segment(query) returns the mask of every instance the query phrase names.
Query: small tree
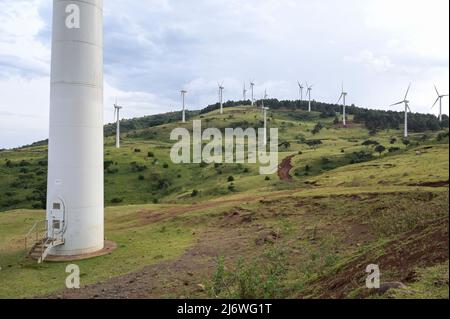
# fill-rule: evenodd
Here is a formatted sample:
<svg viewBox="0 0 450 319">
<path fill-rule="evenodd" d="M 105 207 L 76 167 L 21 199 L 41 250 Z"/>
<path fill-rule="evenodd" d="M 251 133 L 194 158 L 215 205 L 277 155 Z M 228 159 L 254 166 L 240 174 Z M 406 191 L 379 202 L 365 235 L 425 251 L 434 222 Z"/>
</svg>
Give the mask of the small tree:
<svg viewBox="0 0 450 319">
<path fill-rule="evenodd" d="M 385 150 L 386 152 L 386 148 L 382 145 L 378 145 L 375 147 L 375 151 L 379 153 L 380 155 L 381 157 L 381 155 Z"/>
<path fill-rule="evenodd" d="M 321 140 L 309 140 L 311 141 L 307 141 L 306 144 L 311 148 L 315 150 L 316 150 L 317 146 L 323 144 Z"/>
<path fill-rule="evenodd" d="M 323 127 L 322 123 L 318 122 L 315 126 L 313 130 L 310 132 L 314 135 L 318 134 Z"/>
</svg>

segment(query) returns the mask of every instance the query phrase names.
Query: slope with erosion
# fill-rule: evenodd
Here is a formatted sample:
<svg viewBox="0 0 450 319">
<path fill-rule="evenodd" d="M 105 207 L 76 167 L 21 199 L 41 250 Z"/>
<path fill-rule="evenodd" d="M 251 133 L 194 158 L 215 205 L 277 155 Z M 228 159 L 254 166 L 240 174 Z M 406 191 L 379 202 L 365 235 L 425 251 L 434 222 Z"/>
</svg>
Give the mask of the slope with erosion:
<svg viewBox="0 0 450 319">
<path fill-rule="evenodd" d="M 113 149 L 113 138 L 107 138 L 105 151 L 106 229 L 107 239 L 118 242 L 118 249 L 110 255 L 79 262 L 83 289 L 76 291 L 64 291 L 66 263 L 46 263 L 40 266 L 26 259 L 22 238 L 34 222 L 43 218 L 43 211 L 27 210 L 6 211 L 0 214 L 0 298 L 44 296 L 69 298 L 88 297 L 139 297 L 241 297 L 313 298 L 320 297 L 371 297 L 363 287 L 366 263 L 380 263 L 383 282 L 402 281 L 410 290 L 391 292 L 393 296 L 420 295 L 419 287 L 434 287 L 433 280 L 420 274 L 439 272 L 439 296 L 448 288 L 448 275 L 441 271 L 448 261 L 448 182 L 448 147 L 448 140 L 437 141 L 436 133 L 414 134 L 408 147 L 401 143 L 401 131 L 382 131 L 371 137 L 364 127 L 354 124 L 348 130 L 333 124 L 333 118 L 322 118 L 317 114 L 307 120 L 300 120 L 302 112 L 295 118 L 283 110 L 273 111 L 270 123 L 280 129 L 280 143 L 287 142 L 280 149 L 280 160 L 292 156 L 291 183 L 280 181 L 275 173 L 269 180 L 258 174 L 256 165 L 204 165 L 196 164 L 172 165 L 168 156 L 171 145 L 167 134 L 180 123 L 168 123 L 160 126 L 128 132 L 123 135 L 123 149 Z M 45 146 L 37 146 L 17 151 L 0 153 L 3 161 L 9 160 L 13 165 L 0 165 L 0 187 L 10 192 L 9 199 L 25 197 L 24 202 L 40 202 L 32 197 L 34 184 L 45 180 Z M 216 111 L 200 115 L 206 126 L 223 128 L 235 125 L 259 126 L 260 110 L 229 108 L 222 116 Z M 361 145 L 369 139 L 388 147 L 396 147 L 396 152 L 377 154 L 372 146 Z M 313 138 L 322 142 L 315 150 L 305 143 Z M 312 133 L 319 120 L 324 128 Z M 9 185 L 19 181 L 22 186 L 12 189 Z M 354 156 L 362 151 L 372 156 Z M 428 296 L 438 296 L 430 289 Z M 147 204 L 157 199 L 160 204 Z"/>
<path fill-rule="evenodd" d="M 20 240 L 22 235 L 44 213 L 33 211 L 19 211 L 7 212 L 0 215 L 0 265 L 1 297 L 20 297 L 45 296 L 55 298 L 78 298 L 221 297 L 331 298 L 356 297 L 381 297 L 369 294 L 364 288 L 365 268 L 369 263 L 380 263 L 383 283 L 400 281 L 408 287 L 435 285 L 436 290 L 448 289 L 448 274 L 440 272 L 439 287 L 428 279 L 423 285 L 420 274 L 429 269 L 441 269 L 448 261 L 448 187 L 428 187 L 399 184 L 396 175 L 383 177 L 383 188 L 371 183 L 358 187 L 347 185 L 316 186 L 305 184 L 306 187 L 275 192 L 253 191 L 228 195 L 194 204 L 121 206 L 108 208 L 106 214 L 106 235 L 120 245 L 112 255 L 78 262 L 82 273 L 83 289 L 75 291 L 64 290 L 65 263 L 48 263 L 38 266 L 26 259 Z M 397 170 L 407 172 L 410 153 L 397 154 Z M 416 288 L 399 292 L 389 291 L 390 297 L 421 294 Z M 338 170 L 326 172 L 315 177 L 319 180 L 341 174 Z M 437 179 L 445 179 L 447 172 L 437 166 L 435 172 Z M 427 157 L 419 157 L 416 165 L 420 168 L 427 165 Z M 367 170 L 364 166 L 355 165 L 354 171 L 361 174 Z M 372 163 L 381 167 L 384 159 L 375 159 Z M 436 296 L 428 290 L 428 297 Z"/>
</svg>

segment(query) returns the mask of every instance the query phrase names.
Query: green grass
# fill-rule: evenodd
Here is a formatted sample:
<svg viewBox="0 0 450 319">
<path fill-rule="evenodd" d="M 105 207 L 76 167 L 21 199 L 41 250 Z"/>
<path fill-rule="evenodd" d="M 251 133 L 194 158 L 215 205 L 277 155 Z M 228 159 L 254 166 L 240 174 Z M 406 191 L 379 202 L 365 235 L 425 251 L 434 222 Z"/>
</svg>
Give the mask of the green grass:
<svg viewBox="0 0 450 319">
<path fill-rule="evenodd" d="M 389 292 L 389 296 L 392 298 L 401 299 L 449 299 L 449 262 L 426 268 L 416 269 L 417 281 L 405 289 L 397 289 Z"/>
<path fill-rule="evenodd" d="M 189 246 L 192 240 L 192 232 L 189 226 L 181 225 L 175 221 L 155 223 L 139 227 L 134 226 L 130 228 L 128 224 L 135 224 L 139 207 L 122 207 L 120 211 L 113 209 L 106 210 L 106 229 L 107 239 L 114 241 L 118 244 L 118 248 L 112 254 L 87 260 L 72 262 L 80 266 L 82 284 L 95 283 L 109 278 L 141 269 L 144 265 L 149 265 L 177 257 Z M 37 220 L 40 214 L 26 211 L 15 211 L 0 214 L 0 239 L 0 265 L 2 269 L 0 273 L 0 298 L 21 298 L 47 294 L 56 290 L 65 288 L 66 266 L 72 263 L 45 263 L 38 266 L 35 261 L 25 259 L 26 253 L 23 246 L 23 235 L 30 226 L 33 220 Z"/>
<path fill-rule="evenodd" d="M 345 129 L 333 125 L 334 118 L 320 118 L 320 114 L 281 110 L 269 112 L 269 126 L 279 128 L 279 142 L 289 142 L 289 146 L 280 150 L 279 160 L 293 155 L 292 183 L 280 181 L 276 173 L 268 179 L 258 174 L 258 164 L 203 165 L 197 164 L 174 165 L 168 157 L 172 143 L 169 138 L 171 129 L 181 126 L 192 129 L 191 124 L 172 123 L 129 132 L 122 135 L 122 149 L 114 149 L 114 137 L 105 138 L 105 228 L 107 239 L 117 242 L 119 247 L 112 255 L 76 262 L 80 266 L 83 284 L 95 283 L 117 276 L 139 270 L 146 266 L 173 260 L 195 245 L 197 238 L 192 234 L 204 231 L 220 234 L 226 230 L 242 232 L 250 237 L 250 241 L 239 243 L 246 252 L 239 256 L 224 256 L 218 263 L 215 276 L 203 279 L 209 283 L 209 297 L 277 297 L 320 296 L 321 288 L 314 286 L 314 281 L 332 274 L 345 265 L 370 251 L 383 255 L 385 246 L 403 234 L 420 226 L 448 217 L 448 187 L 425 187 L 422 183 L 448 181 L 449 150 L 448 139 L 437 141 L 438 132 L 427 132 L 427 139 L 421 134 L 411 134 L 411 145 L 407 147 L 401 143 L 402 131 L 382 131 L 373 136 L 361 125 L 355 124 Z M 0 298 L 20 298 L 48 294 L 64 288 L 66 263 L 46 263 L 39 265 L 26 259 L 22 240 L 32 225 L 43 218 L 42 204 L 45 199 L 47 150 L 45 146 L 36 146 L 0 153 Z M 202 120 L 203 127 L 260 127 L 261 110 L 246 108 L 228 108 L 222 116 L 216 111 L 194 117 Z M 446 287 L 430 287 L 433 278 L 446 275 L 441 266 L 419 270 L 421 277 L 411 285 L 414 296 L 429 297 L 448 295 L 448 270 Z M 254 215 L 255 220 L 248 224 L 217 225 L 227 220 L 224 214 L 237 209 L 242 209 Z M 279 232 L 280 238 L 275 247 L 270 244 L 256 245 L 259 234 L 252 227 Z M 361 145 L 368 139 L 374 140 L 388 148 L 396 147 L 396 152 L 379 154 L 373 148 Z M 304 141 L 320 139 L 323 143 L 315 150 L 307 146 Z M 318 134 L 311 134 L 318 121 L 324 126 Z M 179 208 L 180 215 L 168 216 L 166 212 Z M 164 220 L 152 221 L 155 214 L 163 214 Z M 223 238 L 215 238 L 219 247 Z M 192 204 L 201 204 L 195 209 L 190 209 Z M 371 155 L 363 158 L 360 151 Z M 433 291 L 429 294 L 423 292 L 429 288 Z M 392 271 L 392 279 L 399 275 Z M 363 229 L 365 234 L 354 230 Z"/>
<path fill-rule="evenodd" d="M 406 185 L 420 181 L 433 181 L 448 173 L 448 144 L 437 144 L 436 139 L 438 132 L 429 132 L 425 141 L 422 140 L 423 134 L 413 134 L 411 138 L 412 143 L 408 149 L 401 142 L 402 131 L 383 131 L 372 137 L 362 125 L 354 125 L 346 129 L 333 126 L 333 118 L 320 118 L 318 113 L 309 113 L 302 111 L 269 111 L 269 127 L 279 127 L 279 142 L 290 142 L 289 148 L 281 148 L 278 156 L 280 161 L 287 156 L 296 155 L 292 162 L 294 167 L 290 174 L 295 175 L 295 186 L 301 186 L 311 178 L 336 169 L 333 180 L 324 175 L 317 181 L 323 186 L 356 186 L 371 185 L 382 182 Z M 251 190 L 256 183 L 261 190 L 273 191 L 286 188 L 285 183 L 279 183 L 275 173 L 268 181 L 258 173 L 259 165 L 253 164 L 202 165 L 198 164 L 173 165 L 169 156 L 171 147 L 175 142 L 169 140 L 170 132 L 176 127 L 185 127 L 192 131 L 192 123 L 172 123 L 129 132 L 122 135 L 122 148 L 118 150 L 114 147 L 114 137 L 106 137 L 105 142 L 105 206 L 132 204 L 168 203 L 188 203 L 223 196 L 235 192 L 245 192 Z M 0 151 L 0 190 L 4 190 L 0 199 L 0 211 L 22 208 L 43 208 L 45 203 L 47 150 L 45 146 L 37 146 L 11 151 Z M 229 127 L 261 127 L 261 113 L 259 109 L 243 108 L 228 108 L 222 115 L 217 111 L 193 117 L 202 120 L 202 128 L 215 127 L 222 129 Z M 383 165 L 393 164 L 401 167 L 383 171 L 383 181 L 377 178 L 375 182 L 372 177 L 378 174 L 379 167 L 371 167 L 369 162 L 353 165 L 355 158 L 353 153 L 363 151 L 371 153 L 374 160 L 379 157 L 372 147 L 366 147 L 361 144 L 368 139 L 375 140 L 387 148 L 396 147 L 401 150 L 391 155 L 383 154 Z M 315 150 L 308 147 L 304 142 L 312 139 L 319 139 L 324 143 Z M 312 134 L 312 130 L 318 121 L 325 127 L 317 134 Z M 431 145 L 432 149 L 424 150 L 423 156 L 415 156 L 416 151 Z M 235 177 L 233 190 L 229 190 L 228 176 Z M 198 191 L 195 197 L 191 196 L 194 190 Z M 398 141 L 390 143 L 393 137 Z"/>
</svg>

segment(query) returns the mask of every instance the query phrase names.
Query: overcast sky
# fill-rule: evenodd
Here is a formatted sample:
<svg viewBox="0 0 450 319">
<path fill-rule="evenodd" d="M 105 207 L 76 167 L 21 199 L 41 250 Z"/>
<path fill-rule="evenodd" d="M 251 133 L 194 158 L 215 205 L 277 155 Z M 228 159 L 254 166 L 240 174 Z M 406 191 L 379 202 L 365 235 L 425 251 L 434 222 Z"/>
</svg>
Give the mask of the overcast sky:
<svg viewBox="0 0 450 319">
<path fill-rule="evenodd" d="M 127 118 L 178 110 L 180 102 L 179 89 L 188 89 L 187 102 L 189 109 L 199 109 L 217 101 L 217 81 L 224 81 L 224 99 L 241 99 L 243 83 L 252 79 L 256 81 L 255 94 L 259 99 L 266 88 L 270 97 L 281 99 L 295 99 L 299 97 L 297 80 L 314 84 L 312 98 L 334 104 L 339 97 L 341 82 L 345 82 L 349 102 L 363 107 L 385 109 L 402 98 L 410 81 L 413 82 L 410 99 L 413 111 L 432 113 L 430 107 L 436 98 L 433 83 L 444 93 L 449 92 L 449 0 L 191 0 L 104 0 L 105 28 L 105 122 L 112 122 L 114 96 L 125 108 L 122 113 Z M 0 148 L 9 148 L 47 138 L 48 134 L 50 41 L 52 0 L 0 0 Z M 448 114 L 448 100 L 444 100 L 444 111 Z"/>
</svg>

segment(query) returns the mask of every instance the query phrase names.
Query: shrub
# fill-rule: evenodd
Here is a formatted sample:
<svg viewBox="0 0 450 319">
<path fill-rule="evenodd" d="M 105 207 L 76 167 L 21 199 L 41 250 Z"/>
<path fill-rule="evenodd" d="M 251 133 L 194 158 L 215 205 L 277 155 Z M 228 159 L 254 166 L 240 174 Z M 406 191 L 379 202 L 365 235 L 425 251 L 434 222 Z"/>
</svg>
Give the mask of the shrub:
<svg viewBox="0 0 450 319">
<path fill-rule="evenodd" d="M 437 137 L 437 141 L 439 141 L 439 142 L 449 137 L 449 132 L 447 131 L 448 132 L 439 133 Z"/>
<path fill-rule="evenodd" d="M 363 142 L 362 145 L 365 146 L 374 146 L 379 145 L 379 142 L 378 142 L 374 140 L 367 140 Z"/>
<path fill-rule="evenodd" d="M 44 159 L 46 160 L 40 160 L 38 163 L 39 166 L 43 166 L 43 167 L 48 165 L 48 160 Z"/>
<path fill-rule="evenodd" d="M 115 174 L 119 172 L 119 169 L 117 168 L 108 168 L 106 171 L 107 174 Z"/>
<path fill-rule="evenodd" d="M 147 166 L 138 164 L 135 162 L 134 161 L 131 165 L 131 170 L 134 172 L 142 172 L 146 170 L 147 170 Z"/>
<path fill-rule="evenodd" d="M 151 158 L 152 158 L 156 155 L 154 153 L 150 151 L 149 153 L 148 151 L 148 157 Z"/>
<path fill-rule="evenodd" d="M 321 140 L 312 140 L 304 142 L 311 148 L 315 150 L 316 150 L 317 146 L 321 145 L 322 144 L 323 144 Z"/>
<path fill-rule="evenodd" d="M 323 127 L 322 123 L 320 122 L 318 122 L 315 126 L 311 132 L 314 135 L 318 134 L 321 130 Z"/>
<path fill-rule="evenodd" d="M 382 145 L 378 145 L 375 147 L 375 151 L 379 153 L 381 157 L 381 155 L 382 153 L 386 151 L 386 148 Z"/>
<path fill-rule="evenodd" d="M 139 175 L 138 180 L 142 181 L 145 180 L 145 176 L 141 175 Z"/>
<path fill-rule="evenodd" d="M 393 153 L 401 150 L 399 149 L 401 148 L 396 147 L 392 147 L 388 149 L 389 154 L 390 153 Z"/>
<path fill-rule="evenodd" d="M 229 182 L 233 182 L 235 180 L 233 176 L 229 176 L 227 180 Z"/>
<path fill-rule="evenodd" d="M 115 204 L 122 203 L 123 201 L 123 199 L 121 198 L 112 198 L 111 201 L 111 203 Z"/>
<path fill-rule="evenodd" d="M 106 160 L 108 161 L 104 161 L 104 169 L 107 170 L 114 164 L 114 162 L 110 160 Z"/>
<path fill-rule="evenodd" d="M 166 162 L 165 164 L 164 162 L 163 167 L 165 169 L 169 168 L 169 166 Z"/>
<path fill-rule="evenodd" d="M 195 189 L 194 189 L 191 194 L 191 197 L 195 197 L 199 195 L 199 191 Z"/>
<path fill-rule="evenodd" d="M 137 148 L 135 149 L 134 150 L 135 153 L 140 153 L 141 151 L 141 150 Z"/>
<path fill-rule="evenodd" d="M 411 144 L 410 140 L 406 138 L 405 137 L 402 141 L 403 144 L 407 147 Z"/>
<path fill-rule="evenodd" d="M 23 167 L 28 166 L 32 165 L 31 164 L 30 162 L 23 160 L 19 163 L 19 166 Z"/>
<path fill-rule="evenodd" d="M 268 176 L 266 176 L 265 179 L 265 181 L 269 181 L 272 179 Z"/>
<path fill-rule="evenodd" d="M 7 160 L 5 164 L 6 167 L 9 168 L 13 168 L 15 167 L 14 163 L 10 160 Z"/>
</svg>

